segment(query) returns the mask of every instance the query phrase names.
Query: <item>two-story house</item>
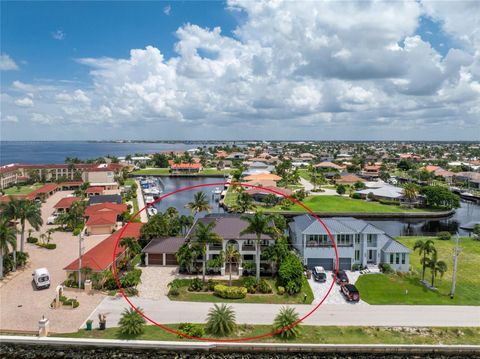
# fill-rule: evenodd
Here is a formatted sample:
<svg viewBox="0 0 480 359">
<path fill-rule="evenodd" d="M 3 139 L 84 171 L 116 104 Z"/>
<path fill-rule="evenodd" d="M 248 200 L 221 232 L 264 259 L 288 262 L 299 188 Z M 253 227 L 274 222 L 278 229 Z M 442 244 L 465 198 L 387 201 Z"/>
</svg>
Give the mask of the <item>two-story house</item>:
<svg viewBox="0 0 480 359">
<path fill-rule="evenodd" d="M 339 260 L 338 267 L 342 270 L 350 270 L 355 263 L 362 268 L 371 265 L 377 265 L 381 263 L 388 263 L 395 271 L 407 272 L 409 268 L 409 249 L 389 236 L 382 230 L 362 220 L 349 217 L 335 217 L 322 219 L 334 239 L 337 248 Z M 316 266 L 322 266 L 329 271 L 334 269 L 336 256 L 333 244 L 327 231 L 320 221 L 311 215 L 296 216 L 289 225 L 290 239 L 293 246 L 299 253 L 310 270 Z"/>
<path fill-rule="evenodd" d="M 206 258 L 210 260 L 216 257 L 230 245 L 232 245 L 240 252 L 240 262 L 232 264 L 232 273 L 242 275 L 245 263 L 249 262 L 254 263 L 256 250 L 256 234 L 245 234 L 241 235 L 241 233 L 248 225 L 247 221 L 242 220 L 238 214 L 210 214 L 196 221 L 187 235 L 187 240 L 195 241 L 195 233 L 196 227 L 199 222 L 208 223 L 214 222 L 215 226 L 213 230 L 222 238 L 221 242 L 207 245 Z M 261 251 L 270 245 L 274 244 L 276 241 L 267 235 L 261 235 L 260 248 Z M 270 265 L 267 260 L 261 259 L 261 270 L 266 272 L 270 269 Z M 221 274 L 224 275 L 229 268 L 223 264 L 221 268 Z"/>
</svg>

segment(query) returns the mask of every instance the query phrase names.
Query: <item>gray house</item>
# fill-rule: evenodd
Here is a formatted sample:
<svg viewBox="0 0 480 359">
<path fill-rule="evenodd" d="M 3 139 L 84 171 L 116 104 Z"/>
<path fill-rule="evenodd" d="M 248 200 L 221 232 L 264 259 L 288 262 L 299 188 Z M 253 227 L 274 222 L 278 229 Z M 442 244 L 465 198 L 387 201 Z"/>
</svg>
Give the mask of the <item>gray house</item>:
<svg viewBox="0 0 480 359">
<path fill-rule="evenodd" d="M 407 272 L 409 268 L 409 249 L 389 236 L 383 231 L 365 221 L 349 217 L 335 217 L 322 219 L 328 229 L 334 238 L 337 247 L 339 260 L 339 269 L 350 270 L 355 263 L 362 267 L 387 263 L 396 271 Z M 306 214 L 294 218 L 289 227 L 291 242 L 303 259 L 305 264 L 311 269 L 315 266 L 322 266 L 328 270 L 333 270 L 335 265 L 335 251 L 329 235 L 324 226 L 313 216 Z"/>
</svg>

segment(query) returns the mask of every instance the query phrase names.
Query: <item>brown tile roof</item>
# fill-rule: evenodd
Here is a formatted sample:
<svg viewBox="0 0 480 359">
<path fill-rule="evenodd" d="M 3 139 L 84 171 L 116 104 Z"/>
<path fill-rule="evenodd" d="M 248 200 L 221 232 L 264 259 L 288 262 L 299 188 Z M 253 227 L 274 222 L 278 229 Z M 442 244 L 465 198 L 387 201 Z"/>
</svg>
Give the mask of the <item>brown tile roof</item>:
<svg viewBox="0 0 480 359">
<path fill-rule="evenodd" d="M 163 253 L 172 254 L 176 253 L 180 247 L 185 243 L 185 239 L 180 237 L 170 237 L 166 238 L 160 238 L 152 239 L 144 248 L 141 252 L 152 254 L 159 254 Z"/>
</svg>

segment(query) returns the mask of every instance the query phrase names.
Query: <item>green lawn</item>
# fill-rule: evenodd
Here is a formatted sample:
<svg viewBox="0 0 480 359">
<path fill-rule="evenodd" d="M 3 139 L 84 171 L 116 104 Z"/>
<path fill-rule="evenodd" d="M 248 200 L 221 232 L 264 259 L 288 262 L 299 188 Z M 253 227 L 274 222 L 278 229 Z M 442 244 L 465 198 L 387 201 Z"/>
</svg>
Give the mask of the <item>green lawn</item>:
<svg viewBox="0 0 480 359">
<path fill-rule="evenodd" d="M 371 304 L 421 304 L 460 305 L 480 305 L 479 295 L 480 291 L 480 275 L 478 268 L 480 261 L 480 242 L 467 237 L 461 239 L 462 252 L 458 260 L 456 294 L 454 299 L 450 299 L 449 295 L 451 286 L 452 272 L 452 250 L 455 244 L 455 240 L 444 241 L 431 237 L 400 237 L 399 241 L 413 249 L 414 243 L 419 239 L 434 239 L 439 259 L 446 261 L 448 269 L 443 278 L 437 277 L 435 282 L 438 292 L 429 290 L 419 283 L 421 272 L 420 255 L 416 252 L 410 253 L 410 265 L 413 267 L 415 274 L 403 276 L 378 274 L 360 276 L 356 284 L 364 300 Z M 426 273 L 426 279 L 430 281 L 431 273 L 427 268 Z"/>
<path fill-rule="evenodd" d="M 19 187 L 19 189 L 18 190 L 16 186 L 5 189 L 4 190 L 5 194 L 8 195 L 26 195 L 43 186 L 44 185 L 40 183 L 36 183 L 32 185 L 23 185 Z"/>
<path fill-rule="evenodd" d="M 310 173 L 307 168 L 306 170 L 304 167 L 304 169 L 300 169 L 298 170 L 300 177 L 301 177 L 308 181 L 311 181 L 311 177 Z"/>
<path fill-rule="evenodd" d="M 419 209 L 406 209 L 393 205 L 387 205 L 376 202 L 372 202 L 358 199 L 354 199 L 346 197 L 336 196 L 309 196 L 302 202 L 314 212 L 358 212 L 393 213 L 416 212 L 424 212 L 429 210 Z M 307 212 L 304 208 L 297 204 L 295 204 L 288 209 L 288 211 L 299 212 Z M 280 205 L 268 210 L 271 211 L 285 211 L 280 208 Z"/>
<path fill-rule="evenodd" d="M 416 328 L 412 329 L 381 327 L 365 327 L 345 326 L 341 327 L 331 326 L 301 326 L 300 336 L 291 342 L 323 344 L 439 344 L 449 345 L 462 344 L 476 345 L 480 344 L 480 328 L 451 327 L 431 328 Z M 126 339 L 172 341 L 187 341 L 191 339 L 181 338 L 175 334 L 153 325 L 149 325 L 145 329 L 144 333 L 135 338 L 122 336 L 117 328 L 108 328 L 103 331 L 96 330 L 88 331 L 82 329 L 74 333 L 54 334 L 58 337 L 106 339 Z M 230 339 L 251 337 L 265 334 L 274 331 L 271 325 L 247 325 L 239 324 L 236 333 Z M 256 342 L 286 342 L 277 337 L 268 336 L 254 341 Z M 174 330 L 178 330 L 179 324 L 169 324 L 165 326 Z"/>
<path fill-rule="evenodd" d="M 289 294 L 279 295 L 277 292 L 275 280 L 268 278 L 264 278 L 269 282 L 274 292 L 270 294 L 247 294 L 246 298 L 242 299 L 226 299 L 215 296 L 212 292 L 190 292 L 187 287 L 181 287 L 180 292 L 178 296 L 169 296 L 170 300 L 196 302 L 208 302 L 255 303 L 278 304 L 309 304 L 314 300 L 313 293 L 305 277 L 303 283 L 301 292 L 295 295 L 287 295 Z M 241 285 L 240 280 L 232 281 L 232 285 Z M 228 281 L 218 281 L 224 284 L 228 285 Z M 306 299 L 304 302 L 304 293 L 308 294 Z"/>
</svg>

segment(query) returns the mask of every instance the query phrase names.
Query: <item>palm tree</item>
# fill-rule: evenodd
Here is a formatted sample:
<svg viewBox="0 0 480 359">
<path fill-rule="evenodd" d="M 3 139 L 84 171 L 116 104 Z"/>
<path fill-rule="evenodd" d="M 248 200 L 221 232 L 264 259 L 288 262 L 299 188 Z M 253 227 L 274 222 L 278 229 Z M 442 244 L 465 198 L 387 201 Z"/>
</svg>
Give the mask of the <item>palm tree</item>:
<svg viewBox="0 0 480 359">
<path fill-rule="evenodd" d="M 119 245 L 127 249 L 131 257 L 133 257 L 140 253 L 142 249 L 140 245 L 136 239 L 131 237 L 125 237 L 120 240 Z"/>
<path fill-rule="evenodd" d="M 181 228 L 181 232 L 182 234 L 186 234 L 191 226 L 193 225 L 194 220 L 192 216 L 188 216 L 182 215 L 179 218 L 179 224 Z"/>
<path fill-rule="evenodd" d="M 135 337 L 143 333 L 145 329 L 146 322 L 145 318 L 134 309 L 130 308 L 124 310 L 119 321 L 120 333 L 126 336 L 131 336 Z M 138 306 L 137 310 L 143 313 L 143 310 Z"/>
<path fill-rule="evenodd" d="M 218 336 L 226 336 L 233 332 L 236 328 L 235 317 L 235 313 L 232 308 L 232 307 L 225 304 L 214 304 L 214 307 L 210 309 L 207 316 L 206 331 L 211 334 Z"/>
<path fill-rule="evenodd" d="M 427 254 L 428 255 L 429 255 L 433 253 L 436 253 L 436 249 L 435 249 L 433 240 L 426 240 L 425 242 L 421 240 L 419 240 L 415 242 L 414 247 L 414 251 L 418 250 L 419 254 L 423 256 L 421 260 L 422 268 L 422 280 L 424 280 L 425 276 L 425 272 L 428 262 Z"/>
<path fill-rule="evenodd" d="M 242 215 L 241 218 L 248 223 L 248 226 L 240 232 L 240 235 L 249 234 L 256 234 L 256 279 L 258 283 L 260 279 L 260 240 L 262 235 L 264 234 L 274 238 L 276 232 L 274 228 L 271 224 L 273 222 L 272 217 L 264 214 L 260 212 L 256 212 L 253 216 Z"/>
<path fill-rule="evenodd" d="M 16 231 L 15 227 L 9 226 L 7 221 L 3 220 L 0 223 L 0 279 L 3 278 L 3 271 L 4 273 L 3 263 L 4 255 L 7 255 L 9 251 L 10 246 L 12 249 L 16 248 Z M 16 265 L 16 263 L 13 264 Z"/>
<path fill-rule="evenodd" d="M 433 257 L 429 259 L 427 264 L 431 271 L 431 283 L 432 287 L 434 287 L 434 283 L 436 276 L 440 273 L 441 278 L 447 270 L 447 264 L 443 261 L 437 259 L 437 252 L 435 251 L 432 256 Z"/>
<path fill-rule="evenodd" d="M 234 245 L 230 244 L 229 246 L 228 244 L 225 250 L 224 255 L 225 262 L 229 264 L 229 286 L 231 286 L 232 282 L 232 262 L 234 262 L 238 263 L 241 257 L 240 253 L 236 248 Z"/>
<path fill-rule="evenodd" d="M 38 231 L 43 222 L 41 215 L 41 211 L 39 207 L 32 201 L 28 200 L 20 200 L 15 203 L 15 201 L 13 202 L 16 207 L 15 214 L 15 218 L 20 221 L 21 231 L 20 251 L 24 253 L 25 231 L 26 222 L 29 223 L 31 227 Z"/>
<path fill-rule="evenodd" d="M 222 237 L 221 237 L 216 233 L 213 230 L 216 224 L 215 222 L 211 222 L 207 224 L 202 222 L 198 222 L 195 230 L 194 239 L 200 249 L 203 256 L 202 263 L 202 276 L 203 282 L 205 282 L 206 262 L 206 253 L 207 245 L 211 243 L 220 242 L 222 241 Z"/>
<path fill-rule="evenodd" d="M 40 241 L 41 239 L 42 244 L 45 244 L 47 239 L 47 235 L 45 233 L 41 233 L 39 236 Z"/>
<path fill-rule="evenodd" d="M 236 212 L 243 213 L 247 212 L 247 211 L 255 209 L 255 205 L 252 196 L 242 191 L 237 196 L 235 204 L 234 204 L 233 208 Z"/>
<path fill-rule="evenodd" d="M 281 331 L 276 334 L 283 339 L 292 339 L 297 337 L 300 333 L 300 328 L 299 324 L 293 325 L 299 321 L 299 315 L 293 307 L 282 307 L 279 312 L 275 318 L 273 326 L 275 331 Z"/>
<path fill-rule="evenodd" d="M 403 190 L 403 195 L 405 198 L 410 204 L 416 201 L 418 194 L 418 187 L 414 184 L 412 183 L 408 183 L 404 185 Z"/>
<path fill-rule="evenodd" d="M 194 215 L 195 218 L 197 214 L 201 212 L 206 211 L 210 213 L 211 209 L 211 208 L 204 192 L 200 191 L 195 193 L 193 201 L 186 204 L 185 207 L 190 209 Z"/>
</svg>

